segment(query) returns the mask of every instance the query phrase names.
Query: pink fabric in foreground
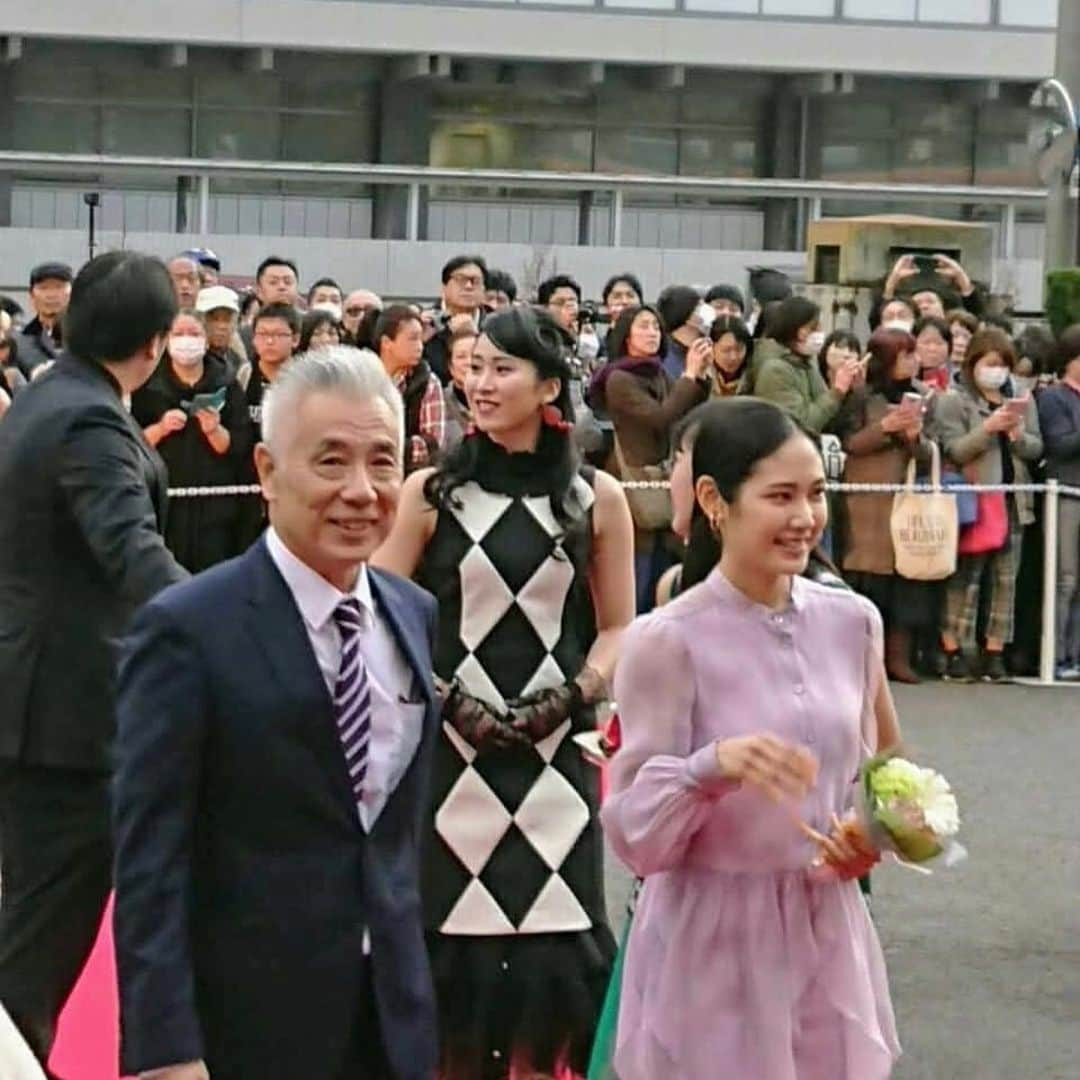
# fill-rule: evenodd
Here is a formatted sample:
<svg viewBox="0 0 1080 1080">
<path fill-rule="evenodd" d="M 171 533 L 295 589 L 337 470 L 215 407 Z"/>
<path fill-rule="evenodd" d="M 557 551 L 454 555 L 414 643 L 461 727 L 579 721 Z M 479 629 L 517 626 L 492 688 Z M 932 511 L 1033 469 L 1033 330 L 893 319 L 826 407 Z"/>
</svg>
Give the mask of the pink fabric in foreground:
<svg viewBox="0 0 1080 1080">
<path fill-rule="evenodd" d="M 119 1044 L 119 1013 L 117 979 L 112 929 L 113 900 L 110 896 L 94 948 L 80 977 L 60 1016 L 55 1044 L 49 1063 L 51 1070 L 64 1080 L 118 1080 Z"/>
</svg>

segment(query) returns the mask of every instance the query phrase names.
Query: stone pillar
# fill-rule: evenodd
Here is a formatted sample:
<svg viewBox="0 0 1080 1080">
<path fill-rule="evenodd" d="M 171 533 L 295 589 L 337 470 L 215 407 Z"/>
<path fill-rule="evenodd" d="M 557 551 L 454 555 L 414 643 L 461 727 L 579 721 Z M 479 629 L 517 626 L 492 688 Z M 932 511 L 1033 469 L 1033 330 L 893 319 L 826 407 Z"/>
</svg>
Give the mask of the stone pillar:
<svg viewBox="0 0 1080 1080">
<path fill-rule="evenodd" d="M 381 164 L 429 165 L 433 87 L 430 79 L 417 78 L 404 80 L 384 80 L 379 87 L 379 119 L 377 135 L 377 161 Z M 374 189 L 372 237 L 380 239 L 400 239 L 407 235 L 408 191 L 406 185 L 377 185 Z M 428 192 L 421 187 L 420 201 L 419 238 L 426 239 Z"/>
<path fill-rule="evenodd" d="M 788 81 L 782 79 L 777 81 L 776 92 L 765 102 L 762 131 L 766 133 L 763 151 L 763 176 L 771 178 L 796 178 L 800 177 L 801 125 L 800 99 Z M 764 247 L 768 250 L 800 250 L 805 239 L 797 235 L 798 207 L 795 199 L 768 199 L 765 204 Z"/>
<path fill-rule="evenodd" d="M 14 79 L 13 64 L 0 63 L 0 148 L 13 150 L 14 128 Z M 0 227 L 10 227 L 12 222 L 12 205 L 13 179 L 10 173 L 0 173 Z"/>
</svg>

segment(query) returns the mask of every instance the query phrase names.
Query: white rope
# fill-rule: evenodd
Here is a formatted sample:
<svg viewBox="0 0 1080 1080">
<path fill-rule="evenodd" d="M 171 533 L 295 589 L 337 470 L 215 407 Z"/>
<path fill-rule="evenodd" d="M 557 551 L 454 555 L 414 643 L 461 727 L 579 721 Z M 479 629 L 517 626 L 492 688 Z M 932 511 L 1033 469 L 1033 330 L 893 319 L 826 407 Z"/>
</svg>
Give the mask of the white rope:
<svg viewBox="0 0 1080 1080">
<path fill-rule="evenodd" d="M 261 493 L 260 485 L 221 485 L 214 486 L 170 488 L 168 494 L 171 499 L 205 497 L 256 495 Z M 930 484 L 920 483 L 909 489 L 905 484 L 831 483 L 827 485 L 828 491 L 851 494 L 893 494 L 910 490 L 921 493 L 936 491 Z M 1043 494 L 1051 490 L 1049 484 L 998 484 L 994 485 L 951 484 L 942 486 L 942 492 L 948 494 L 967 492 L 994 492 Z M 666 489 L 671 486 L 668 480 L 622 482 L 622 488 L 630 490 Z M 1056 491 L 1062 496 L 1080 498 L 1080 487 L 1058 485 Z"/>
</svg>

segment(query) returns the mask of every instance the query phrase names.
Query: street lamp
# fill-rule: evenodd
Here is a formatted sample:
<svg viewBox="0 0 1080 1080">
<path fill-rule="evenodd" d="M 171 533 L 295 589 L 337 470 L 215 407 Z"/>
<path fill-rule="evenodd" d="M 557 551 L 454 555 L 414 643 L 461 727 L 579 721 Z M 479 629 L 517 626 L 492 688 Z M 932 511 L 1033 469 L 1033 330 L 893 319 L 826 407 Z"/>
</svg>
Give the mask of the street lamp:
<svg viewBox="0 0 1080 1080">
<path fill-rule="evenodd" d="M 95 218 L 96 212 L 100 204 L 100 194 L 97 192 L 89 192 L 83 194 L 83 200 L 88 209 L 89 216 L 88 227 L 88 244 L 89 260 L 94 258 L 96 244 L 95 241 Z"/>
</svg>

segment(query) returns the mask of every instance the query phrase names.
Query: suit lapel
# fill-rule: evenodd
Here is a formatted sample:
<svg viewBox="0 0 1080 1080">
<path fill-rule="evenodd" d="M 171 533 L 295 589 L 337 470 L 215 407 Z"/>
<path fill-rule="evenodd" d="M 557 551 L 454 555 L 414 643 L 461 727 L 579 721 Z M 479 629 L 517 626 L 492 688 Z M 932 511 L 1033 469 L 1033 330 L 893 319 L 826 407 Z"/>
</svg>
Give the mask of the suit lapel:
<svg viewBox="0 0 1080 1080">
<path fill-rule="evenodd" d="M 385 576 L 369 567 L 368 573 L 372 594 L 380 614 L 390 627 L 396 642 L 404 654 L 413 672 L 423 698 L 430 704 L 435 698 L 431 660 L 426 644 L 426 629 L 415 616 L 415 608 L 393 603 L 396 598 L 392 592 L 392 586 Z"/>
<path fill-rule="evenodd" d="M 288 708 L 300 720 L 293 729 L 308 744 L 323 763 L 330 777 L 335 794 L 346 806 L 353 821 L 360 827 L 334 714 L 332 702 L 309 639 L 305 624 L 286 583 L 273 563 L 262 537 L 244 557 L 250 561 L 255 584 L 246 614 L 249 632 L 264 654 Z"/>
</svg>

